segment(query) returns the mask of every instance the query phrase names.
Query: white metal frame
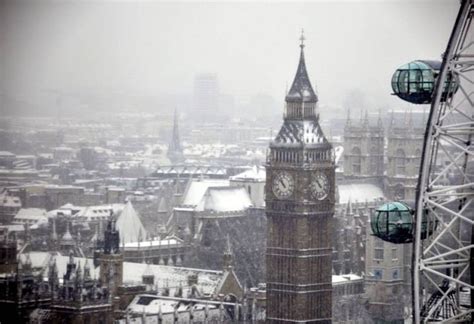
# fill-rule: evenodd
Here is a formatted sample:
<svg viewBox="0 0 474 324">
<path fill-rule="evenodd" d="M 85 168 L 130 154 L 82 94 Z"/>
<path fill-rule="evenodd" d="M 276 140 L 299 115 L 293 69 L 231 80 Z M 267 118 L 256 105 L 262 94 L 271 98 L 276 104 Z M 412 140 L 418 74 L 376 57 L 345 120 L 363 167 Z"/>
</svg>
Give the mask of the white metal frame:
<svg viewBox="0 0 474 324">
<path fill-rule="evenodd" d="M 464 287 L 474 292 L 474 288 L 470 274 L 470 259 L 474 249 L 471 233 L 474 227 L 474 172 L 474 152 L 474 135 L 474 24 L 471 24 L 474 11 L 474 0 L 462 0 L 461 7 L 444 56 L 434 95 L 425 136 L 416 203 L 416 225 L 413 262 L 413 315 L 415 323 L 474 321 L 474 304 L 470 307 L 461 307 L 459 303 L 460 289 Z M 454 313 L 444 318 L 435 318 L 434 314 L 438 306 L 448 301 L 448 295 L 455 291 L 457 302 Z M 442 100 L 443 88 L 449 73 L 453 74 L 459 86 L 456 92 L 446 100 Z M 423 215 L 427 211 L 429 216 L 427 220 L 436 221 L 436 230 L 427 240 L 422 240 L 421 235 Z M 442 296 L 428 311 L 428 316 L 421 318 L 421 310 L 428 297 L 437 290 Z M 447 291 L 443 291 L 438 287 L 444 279 L 450 283 Z"/>
</svg>

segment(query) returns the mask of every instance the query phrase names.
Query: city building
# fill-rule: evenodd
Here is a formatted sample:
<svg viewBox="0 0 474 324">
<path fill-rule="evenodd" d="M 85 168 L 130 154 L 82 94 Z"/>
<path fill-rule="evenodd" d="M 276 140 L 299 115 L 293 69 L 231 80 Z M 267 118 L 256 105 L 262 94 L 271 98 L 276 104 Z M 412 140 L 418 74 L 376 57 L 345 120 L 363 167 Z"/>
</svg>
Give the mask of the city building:
<svg viewBox="0 0 474 324">
<path fill-rule="evenodd" d="M 196 75 L 194 82 L 194 114 L 199 121 L 208 122 L 215 120 L 216 115 L 218 115 L 219 111 L 219 88 L 217 76 L 216 74 L 208 73 Z"/>
</svg>

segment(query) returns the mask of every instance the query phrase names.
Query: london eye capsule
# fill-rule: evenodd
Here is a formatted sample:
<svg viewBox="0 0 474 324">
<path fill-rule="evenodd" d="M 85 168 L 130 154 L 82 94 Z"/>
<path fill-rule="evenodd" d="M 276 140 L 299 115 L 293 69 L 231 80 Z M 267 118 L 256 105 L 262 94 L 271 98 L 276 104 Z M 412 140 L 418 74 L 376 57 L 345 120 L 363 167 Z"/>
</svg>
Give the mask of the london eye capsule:
<svg viewBox="0 0 474 324">
<path fill-rule="evenodd" d="M 395 95 L 404 100 L 416 104 L 427 104 L 431 103 L 433 97 L 436 79 L 438 77 L 441 66 L 441 62 L 437 61 L 417 60 L 406 64 L 397 69 L 392 77 L 392 88 Z M 446 101 L 458 88 L 458 83 L 456 79 L 452 74 L 448 74 L 441 98 L 442 101 Z"/>
<path fill-rule="evenodd" d="M 408 243 L 413 241 L 414 225 L 413 210 L 405 204 L 400 202 L 391 202 L 383 205 L 377 209 L 375 213 L 371 218 L 371 227 L 374 235 L 385 241 L 398 244 Z"/>
<path fill-rule="evenodd" d="M 400 244 L 409 243 L 413 241 L 415 228 L 414 215 L 414 210 L 404 203 L 400 202 L 391 202 L 383 205 L 377 209 L 371 218 L 371 228 L 374 235 L 383 240 L 391 243 Z M 429 236 L 432 235 L 437 226 L 438 222 L 428 215 L 428 211 L 425 211 L 422 221 L 421 228 L 421 239 L 425 239 Z"/>
</svg>

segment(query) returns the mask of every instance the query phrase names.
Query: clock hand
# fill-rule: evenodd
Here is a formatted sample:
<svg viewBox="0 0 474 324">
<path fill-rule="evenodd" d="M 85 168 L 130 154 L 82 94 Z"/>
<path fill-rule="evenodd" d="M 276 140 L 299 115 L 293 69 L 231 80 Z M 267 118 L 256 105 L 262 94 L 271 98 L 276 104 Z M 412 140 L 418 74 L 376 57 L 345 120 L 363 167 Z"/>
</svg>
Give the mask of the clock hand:
<svg viewBox="0 0 474 324">
<path fill-rule="evenodd" d="M 281 179 L 279 180 L 283 187 L 286 189 L 286 186 L 283 180 Z"/>
<path fill-rule="evenodd" d="M 321 189 L 323 188 L 323 185 L 321 184 L 319 179 L 316 180 L 316 181 Z"/>
</svg>

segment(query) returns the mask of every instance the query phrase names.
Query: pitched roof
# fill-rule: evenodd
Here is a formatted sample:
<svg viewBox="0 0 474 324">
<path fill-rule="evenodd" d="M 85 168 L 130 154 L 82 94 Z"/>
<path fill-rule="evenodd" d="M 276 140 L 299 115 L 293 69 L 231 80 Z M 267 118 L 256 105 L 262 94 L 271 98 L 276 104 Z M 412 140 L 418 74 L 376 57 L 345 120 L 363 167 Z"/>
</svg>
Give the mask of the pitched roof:
<svg viewBox="0 0 474 324">
<path fill-rule="evenodd" d="M 289 92 L 286 97 L 286 102 L 311 102 L 315 103 L 319 100 L 313 89 L 307 72 L 306 67 L 304 55 L 304 44 L 300 45 L 301 50 L 300 54 L 300 58 L 296 74 L 293 82 Z"/>
<path fill-rule="evenodd" d="M 45 209 L 37 208 L 23 208 L 18 211 L 14 218 L 14 221 L 23 220 L 27 220 L 38 221 L 42 219 L 46 218 L 47 214 Z"/>
<path fill-rule="evenodd" d="M 257 166 L 253 166 L 253 167 L 245 171 L 234 176 L 230 177 L 230 180 L 235 181 L 250 181 L 248 180 L 255 181 L 265 181 L 266 179 L 266 172 L 264 167 Z"/>
<path fill-rule="evenodd" d="M 248 194 L 248 193 L 244 187 L 209 187 L 199 203 L 196 207 L 196 211 L 201 211 L 208 210 L 218 212 L 228 212 L 241 211 L 246 209 L 252 205 L 252 203 Z"/>
<path fill-rule="evenodd" d="M 209 187 L 216 187 L 229 186 L 229 180 L 214 180 L 204 179 L 202 180 L 193 180 L 188 187 L 185 193 L 184 192 L 184 197 L 182 205 L 189 206 L 195 206 L 199 204 L 203 197 Z"/>
<path fill-rule="evenodd" d="M 147 232 L 144 227 L 137 212 L 135 210 L 133 206 L 130 201 L 129 201 L 123 210 L 120 214 L 116 222 L 116 227 L 120 234 L 120 238 L 121 242 L 127 243 L 132 242 L 137 242 L 146 238 Z"/>
</svg>

